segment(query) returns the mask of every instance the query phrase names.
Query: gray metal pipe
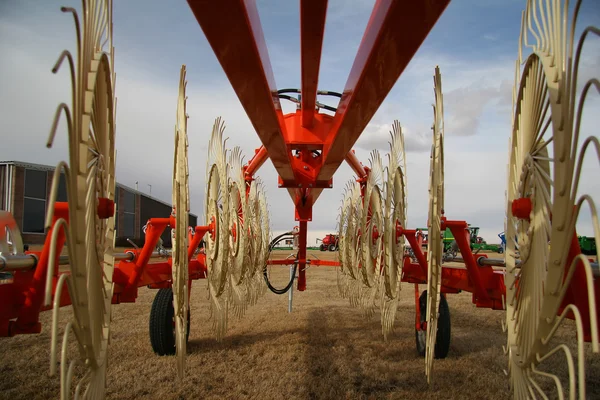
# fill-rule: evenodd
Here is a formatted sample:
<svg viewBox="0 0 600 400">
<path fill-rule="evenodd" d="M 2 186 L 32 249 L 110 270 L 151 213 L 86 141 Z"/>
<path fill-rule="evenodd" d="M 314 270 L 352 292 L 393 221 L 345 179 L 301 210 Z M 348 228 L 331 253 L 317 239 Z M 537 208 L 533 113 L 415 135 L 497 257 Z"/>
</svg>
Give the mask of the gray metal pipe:
<svg viewBox="0 0 600 400">
<path fill-rule="evenodd" d="M 6 255 L 0 255 L 0 271 L 16 271 L 33 269 L 36 267 L 38 260 L 36 256 L 32 254 L 26 254 L 12 255 L 8 254 Z M 133 261 L 136 255 L 132 252 L 126 252 L 124 253 L 114 253 L 115 261 Z M 59 265 L 69 265 L 69 259 L 68 255 L 61 255 L 59 258 Z M 150 258 L 158 258 L 168 256 L 163 253 L 153 252 Z"/>
<path fill-rule="evenodd" d="M 0 271 L 13 271 L 28 270 L 34 268 L 36 265 L 38 260 L 35 255 L 23 254 L 17 255 L 7 254 L 5 255 L 0 255 Z"/>
</svg>

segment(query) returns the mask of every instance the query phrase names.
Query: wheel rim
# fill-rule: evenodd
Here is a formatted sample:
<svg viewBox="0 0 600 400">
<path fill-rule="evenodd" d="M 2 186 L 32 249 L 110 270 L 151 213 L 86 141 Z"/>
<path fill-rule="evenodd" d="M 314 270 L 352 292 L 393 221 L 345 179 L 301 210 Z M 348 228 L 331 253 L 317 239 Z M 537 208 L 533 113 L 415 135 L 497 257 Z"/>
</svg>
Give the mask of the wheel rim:
<svg viewBox="0 0 600 400">
<path fill-rule="evenodd" d="M 578 18 L 579 2 L 572 11 L 566 4 L 538 4 L 528 1 L 521 29 L 519 56 L 517 63 L 514 94 L 515 99 L 507 197 L 506 246 L 504 251 L 507 269 L 505 280 L 507 291 L 506 308 L 507 352 L 509 357 L 509 376 L 515 398 L 533 396 L 536 392 L 543 397 L 548 397 L 536 380 L 542 373 L 536 368 L 555 353 L 563 354 L 569 364 L 569 393 L 571 397 L 586 398 L 583 343 L 584 323 L 595 353 L 599 351 L 597 315 L 591 270 L 587 258 L 580 254 L 573 258 L 569 255 L 581 207 L 586 201 L 590 206 L 596 243 L 600 242 L 600 231 L 593 199 L 589 196 L 577 197 L 582 161 L 588 144 L 594 143 L 597 157 L 600 143 L 593 134 L 579 146 L 580 124 L 587 88 L 600 88 L 597 80 L 590 79 L 584 84 L 577 82 L 579 61 L 587 33 L 599 33 L 591 27 L 577 40 L 574 27 Z M 572 353 L 564 343 L 550 343 L 568 311 L 573 313 L 577 334 L 577 368 L 576 372 Z M 560 379 L 548 370 L 554 365 L 549 360 L 544 367 L 546 377 L 553 378 L 559 397 L 565 394 Z M 585 271 L 585 277 L 580 276 L 576 286 L 572 280 L 575 262 L 580 262 L 579 271 Z M 565 297 L 566 291 L 577 290 L 582 294 L 576 302 L 573 297 Z M 531 49 L 531 54 L 522 62 L 522 49 Z M 579 308 L 587 301 L 588 315 Z M 542 23 L 537 25 L 530 23 L 533 16 Z"/>
<path fill-rule="evenodd" d="M 231 235 L 230 244 L 232 254 L 233 274 L 232 272 L 233 279 L 232 284 L 238 286 L 242 284 L 248 270 L 249 259 L 248 261 L 249 245 L 248 239 L 249 215 L 246 193 L 246 183 L 243 175 L 242 164 L 243 162 L 240 147 L 235 147 L 230 155 L 229 164 L 231 168 L 232 185 L 230 189 L 230 194 L 231 204 L 230 208 L 231 212 L 231 230 L 235 229 L 235 235 Z"/>
<path fill-rule="evenodd" d="M 391 299 L 395 299 L 398 295 L 405 242 L 403 234 L 397 237 L 396 232 L 396 225 L 398 224 L 402 227 L 406 226 L 405 209 L 405 196 L 402 170 L 398 167 L 396 171 L 392 176 L 391 182 L 388 183 L 387 198 L 388 207 L 386 207 L 386 223 L 385 274 L 385 294 Z"/>
<path fill-rule="evenodd" d="M 229 238 L 231 234 L 229 228 L 230 216 L 229 179 L 226 161 L 225 143 L 223 139 L 225 125 L 219 116 L 215 121 L 209 143 L 209 154 L 207 166 L 208 176 L 207 180 L 206 211 L 207 225 L 214 224 L 213 232 L 209 232 L 206 242 L 209 295 L 211 299 L 211 313 L 213 317 L 213 327 L 217 340 L 221 340 L 225 334 L 227 327 L 227 317 L 228 305 L 226 291 L 229 274 L 228 266 L 230 262 L 229 247 Z"/>
<path fill-rule="evenodd" d="M 361 260 L 361 267 L 363 282 L 368 288 L 376 288 L 379 281 L 379 270 L 381 261 L 383 225 L 383 215 L 381 197 L 381 184 L 383 176 L 383 169 L 379 152 L 373 151 L 370 158 L 371 170 L 368 177 L 363 200 L 363 206 L 362 219 L 360 227 L 362 235 L 361 242 L 362 249 Z"/>
<path fill-rule="evenodd" d="M 93 6 L 84 1 L 84 7 L 87 11 L 81 20 L 83 29 L 79 29 L 80 20 L 75 10 L 67 9 L 63 11 L 73 13 L 77 27 L 77 57 L 74 61 L 70 53 L 64 51 L 52 71 L 58 72 L 64 59 L 68 58 L 73 67 L 71 71 L 72 103 L 70 108 L 62 104 L 58 107 L 47 145 L 52 146 L 61 111 L 65 111 L 67 118 L 70 169 L 65 163 L 59 163 L 53 178 L 51 200 L 49 205 L 46 226 L 50 225 L 53 218 L 54 206 L 61 169 L 65 172 L 69 209 L 69 224 L 60 218 L 53 227 L 54 232 L 66 226 L 71 275 L 62 275 L 54 297 L 60 297 L 66 280 L 72 302 L 73 320 L 66 325 L 63 344 L 68 341 L 68 335 L 74 332 L 79 348 L 79 362 L 84 363 L 85 375 L 79 383 L 87 391 L 103 396 L 105 391 L 106 355 L 110 328 L 113 272 L 115 171 L 114 162 L 115 109 L 112 34 L 112 1 L 101 1 Z M 61 365 L 61 397 L 70 396 L 70 380 L 67 380 L 66 368 L 73 366 L 77 359 L 67 363 L 67 349 L 63 349 L 63 357 Z M 57 353 L 57 326 L 55 321 L 52 331 L 51 364 L 51 374 L 55 374 Z M 47 289 L 46 306 L 51 302 L 51 292 Z M 56 236 L 50 240 L 50 247 L 56 248 Z M 54 308 L 54 321 L 58 320 L 58 308 Z M 102 210 L 99 216 L 99 203 Z"/>
<path fill-rule="evenodd" d="M 444 193 L 443 135 L 443 102 L 441 82 L 441 75 L 438 67 L 436 67 L 434 78 L 434 90 L 435 96 L 433 138 L 433 143 L 431 159 L 431 169 L 429 195 L 428 245 L 428 270 L 427 293 L 427 335 L 426 358 L 426 373 L 428 382 L 431 382 L 437 328 L 438 316 L 438 307 L 440 299 L 442 259 L 443 247 L 441 225 L 441 218 L 443 214 Z"/>
<path fill-rule="evenodd" d="M 189 202 L 189 179 L 187 151 L 188 144 L 187 135 L 186 92 L 186 68 L 183 64 L 180 72 L 180 76 L 176 126 L 175 131 L 175 156 L 172 199 L 176 226 L 172 231 L 172 271 L 173 293 L 174 323 L 178 376 L 183 379 L 185 365 L 189 292 L 188 281 L 189 277 L 188 270 L 188 224 L 190 203 Z"/>
</svg>

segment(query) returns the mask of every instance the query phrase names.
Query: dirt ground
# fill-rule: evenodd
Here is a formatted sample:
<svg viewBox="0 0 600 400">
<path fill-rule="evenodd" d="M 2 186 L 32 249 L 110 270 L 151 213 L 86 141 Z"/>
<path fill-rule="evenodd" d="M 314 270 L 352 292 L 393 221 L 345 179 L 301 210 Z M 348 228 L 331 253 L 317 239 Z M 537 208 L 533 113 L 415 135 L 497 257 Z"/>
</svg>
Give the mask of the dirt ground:
<svg viewBox="0 0 600 400">
<path fill-rule="evenodd" d="M 136 303 L 116 305 L 113 309 L 112 338 L 109 349 L 108 398 L 113 399 L 362 399 L 464 399 L 504 399 L 509 397 L 508 382 L 503 371 L 508 364 L 501 347 L 507 339 L 501 329 L 504 312 L 475 308 L 468 293 L 448 296 L 452 321 L 452 341 L 448 358 L 435 361 L 432 385 L 427 385 L 424 360 L 416 354 L 414 326 L 414 286 L 404 284 L 398 311 L 395 331 L 387 343 L 383 341 L 378 314 L 368 320 L 337 293 L 336 269 L 329 267 L 313 267 L 307 270 L 307 291 L 294 293 L 294 308 L 291 314 L 287 311 L 288 297 L 267 293 L 241 320 L 231 319 L 227 336 L 221 344 L 215 341 L 210 330 L 206 282 L 194 282 L 191 304 L 191 327 L 185 377 L 182 382 L 177 381 L 175 357 L 158 357 L 152 351 L 148 335 L 148 319 L 155 290 L 141 288 Z M 42 399 L 59 397 L 59 378 L 49 376 L 50 323 L 51 312 L 42 314 L 43 332 L 38 335 L 24 335 L 12 338 L 0 338 L 0 399 Z M 588 398 L 600 398 L 600 363 L 597 357 L 591 358 L 586 344 Z M 275 286 L 283 286 L 290 272 L 284 266 L 273 273 Z M 573 326 L 560 329 L 560 337 L 573 344 Z M 66 307 L 61 314 L 61 331 L 70 315 L 70 310 Z M 564 362 L 559 358 L 550 365 L 564 372 Z M 336 255 L 317 251 L 313 253 L 320 258 L 332 259 Z"/>
</svg>

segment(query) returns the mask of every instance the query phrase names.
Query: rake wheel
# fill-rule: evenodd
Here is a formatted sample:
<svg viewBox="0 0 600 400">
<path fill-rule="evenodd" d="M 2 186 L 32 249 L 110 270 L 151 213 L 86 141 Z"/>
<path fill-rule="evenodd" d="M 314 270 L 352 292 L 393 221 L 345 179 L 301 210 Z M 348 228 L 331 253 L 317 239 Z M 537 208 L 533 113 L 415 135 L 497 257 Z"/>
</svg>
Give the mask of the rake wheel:
<svg viewBox="0 0 600 400">
<path fill-rule="evenodd" d="M 248 228 L 250 225 L 250 219 L 246 197 L 246 185 L 243 174 L 242 167 L 242 156 L 240 147 L 236 147 L 231 151 L 228 163 L 231 169 L 231 181 L 229 190 L 230 208 L 229 235 L 230 259 L 229 278 L 230 298 L 235 316 L 241 317 L 245 312 L 247 308 L 247 287 L 245 283 L 247 273 L 251 260 L 249 254 L 249 235 Z"/>
<path fill-rule="evenodd" d="M 255 277 L 256 281 L 255 285 L 256 295 L 261 296 L 265 294 L 267 287 L 261 277 L 261 272 L 265 269 L 267 260 L 269 256 L 270 232 L 268 208 L 266 198 L 266 196 L 262 182 L 258 179 L 256 202 L 257 200 L 256 229 L 256 235 L 261 240 L 256 242 L 256 272 Z"/>
<path fill-rule="evenodd" d="M 255 305 L 259 297 L 265 293 L 267 288 L 264 281 L 263 272 L 269 253 L 270 233 L 267 204 L 263 186 L 261 180 L 257 177 L 251 181 L 248 194 L 247 205 L 249 219 L 248 230 L 250 241 L 247 252 L 249 261 L 249 266 L 245 280 L 247 293 L 247 301 L 249 305 Z"/>
<path fill-rule="evenodd" d="M 440 299 L 443 247 L 441 225 L 441 219 L 443 215 L 444 193 L 443 130 L 443 102 L 441 82 L 441 75 L 438 67 L 436 67 L 434 78 L 434 89 L 435 97 L 433 135 L 433 143 L 431 157 L 431 169 L 429 193 L 428 244 L 428 269 L 427 292 L 427 307 L 426 311 L 427 321 L 426 372 L 428 383 L 431 383 L 431 376 L 435 354 L 436 337 L 438 318 L 438 306 Z"/>
<path fill-rule="evenodd" d="M 186 96 L 186 68 L 184 64 L 181 68 L 177 112 L 177 120 L 175 130 L 175 158 L 174 163 L 172 200 L 176 226 L 172 231 L 172 275 L 175 336 L 178 376 L 183 379 L 186 351 L 186 344 L 189 333 L 188 316 L 189 309 L 188 262 L 188 224 L 190 203 L 189 198 L 189 179 L 187 151 L 188 146 L 187 131 Z"/>
<path fill-rule="evenodd" d="M 352 281 L 355 281 L 358 275 L 356 274 L 352 264 L 354 262 L 352 257 L 354 249 L 353 243 L 355 238 L 354 225 L 354 212 L 353 195 L 356 181 L 352 180 L 347 183 L 344 191 L 338 224 L 339 252 L 340 268 L 338 269 L 337 282 L 340 295 L 345 298 L 350 296 L 350 286 Z M 323 250 L 323 245 L 320 246 Z"/>
<path fill-rule="evenodd" d="M 229 180 L 226 162 L 225 144 L 223 138 L 225 125 L 219 116 L 214 123 L 209 146 L 207 190 L 205 204 L 206 210 L 205 214 L 207 226 L 211 224 L 215 227 L 206 236 L 206 257 L 208 276 L 209 295 L 211 299 L 211 312 L 214 319 L 212 324 L 216 334 L 217 340 L 221 340 L 225 333 L 227 325 L 227 318 L 228 304 L 225 292 L 228 280 L 229 250 L 229 239 L 230 235 L 229 226 L 230 219 Z"/>
<path fill-rule="evenodd" d="M 384 288 L 381 298 L 382 330 L 385 340 L 393 328 L 398 304 L 398 297 L 400 289 L 400 282 L 403 259 L 404 255 L 405 239 L 403 235 L 397 237 L 396 232 L 397 225 L 406 227 L 406 194 L 405 177 L 406 165 L 404 149 L 404 137 L 399 122 L 394 121 L 390 145 L 389 163 L 386 186 L 384 249 L 384 277 L 382 281 Z"/>
<path fill-rule="evenodd" d="M 383 169 L 380 154 L 376 151 L 372 151 L 370 161 L 372 167 L 367 180 L 363 202 L 363 210 L 360 228 L 362 233 L 361 250 L 362 250 L 361 259 L 363 283 L 370 288 L 376 287 L 379 282 L 383 236 L 384 220 L 382 201 L 382 188 Z"/>
<path fill-rule="evenodd" d="M 52 146 L 61 113 L 66 114 L 69 149 L 69 166 L 63 162 L 58 164 L 53 180 L 45 227 L 49 228 L 52 223 L 54 206 L 61 169 L 65 174 L 69 207 L 69 221 L 60 218 L 54 225 L 50 245 L 53 253 L 56 249 L 57 233 L 64 228 L 66 232 L 71 274 L 62 274 L 57 284 L 53 312 L 50 375 L 56 371 L 59 301 L 65 282 L 72 302 L 73 318 L 65 327 L 61 357 L 61 399 L 71 397 L 71 384 L 76 364 L 83 365 L 84 374 L 75 387 L 75 397 L 92 398 L 105 398 L 107 351 L 111 315 L 114 233 L 115 157 L 115 117 L 116 101 L 114 97 L 115 76 L 112 69 L 114 65 L 112 41 L 112 1 L 83 0 L 81 21 L 74 9 L 62 7 L 61 11 L 73 14 L 77 38 L 77 60 L 68 51 L 64 50 L 53 69 L 56 74 L 65 59 L 69 62 L 72 89 L 71 107 L 63 103 L 57 109 L 47 144 Z M 68 340 L 72 332 L 78 344 L 79 357 L 67 362 Z M 52 273 L 48 272 L 46 284 L 45 306 L 51 303 Z M 54 271 L 54 260 L 52 256 L 47 271 Z"/>
<path fill-rule="evenodd" d="M 361 227 L 363 211 L 363 203 L 361 195 L 361 184 L 352 179 L 347 185 L 342 203 L 342 211 L 340 217 L 340 226 L 339 255 L 342 262 L 340 273 L 341 277 L 338 277 L 338 284 L 342 297 L 348 297 L 351 305 L 355 307 L 360 305 L 362 282 L 362 274 L 359 267 L 360 267 L 362 255 L 362 232 Z"/>
<path fill-rule="evenodd" d="M 588 259 L 581 254 L 569 256 L 581 208 L 585 202 L 589 206 L 596 243 L 600 242 L 600 234 L 595 203 L 590 195 L 578 193 L 583 158 L 589 145 L 595 146 L 596 154 L 600 159 L 600 143 L 596 136 L 589 136 L 580 147 L 579 142 L 582 112 L 589 89 L 600 91 L 598 79 L 591 79 L 581 86 L 577 81 L 580 58 L 584 40 L 590 34 L 600 36 L 600 30 L 589 26 L 577 42 L 574 36 L 581 1 L 572 10 L 560 0 L 547 3 L 528 2 L 523 16 L 514 92 L 514 112 L 508 180 L 506 234 L 507 241 L 505 282 L 507 290 L 506 309 L 507 348 L 511 388 L 515 398 L 547 397 L 546 386 L 540 383 L 540 377 L 554 384 L 558 397 L 564 396 L 563 384 L 556 374 L 541 370 L 562 353 L 568 365 L 569 398 L 586 398 L 584 362 L 584 333 L 588 332 L 594 353 L 599 351 L 597 310 L 591 268 Z M 551 343 L 558 328 L 569 314 L 575 319 L 577 343 L 577 368 L 570 348 L 564 343 Z M 578 302 L 566 293 L 575 290 L 575 270 L 580 271 L 576 290 L 581 291 Z M 531 48 L 531 54 L 522 62 L 522 48 Z M 578 308 L 583 302 L 587 302 L 589 316 Z M 527 39 L 530 34 L 534 39 L 531 44 Z"/>
</svg>

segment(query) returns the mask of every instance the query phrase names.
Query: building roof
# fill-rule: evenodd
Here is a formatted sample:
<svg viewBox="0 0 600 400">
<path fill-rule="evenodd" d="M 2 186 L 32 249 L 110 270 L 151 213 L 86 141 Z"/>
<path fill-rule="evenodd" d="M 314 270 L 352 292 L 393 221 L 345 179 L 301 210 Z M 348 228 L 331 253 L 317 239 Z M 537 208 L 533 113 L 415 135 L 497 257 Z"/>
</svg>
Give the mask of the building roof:
<svg viewBox="0 0 600 400">
<path fill-rule="evenodd" d="M 19 161 L 0 161 L 0 165 L 12 165 L 29 169 L 39 170 L 46 171 L 53 171 L 57 168 L 55 166 L 51 166 Z M 173 205 L 168 202 L 163 201 L 157 198 L 125 185 L 117 182 L 117 187 L 121 188 L 130 192 L 143 196 L 152 200 L 163 204 L 170 207 Z M 189 214 L 197 218 L 199 216 L 190 212 Z"/>
<path fill-rule="evenodd" d="M 48 171 L 53 171 L 57 168 L 55 166 L 51 166 L 32 163 L 17 161 L 0 161 L 0 165 L 12 165 L 29 169 Z"/>
</svg>

